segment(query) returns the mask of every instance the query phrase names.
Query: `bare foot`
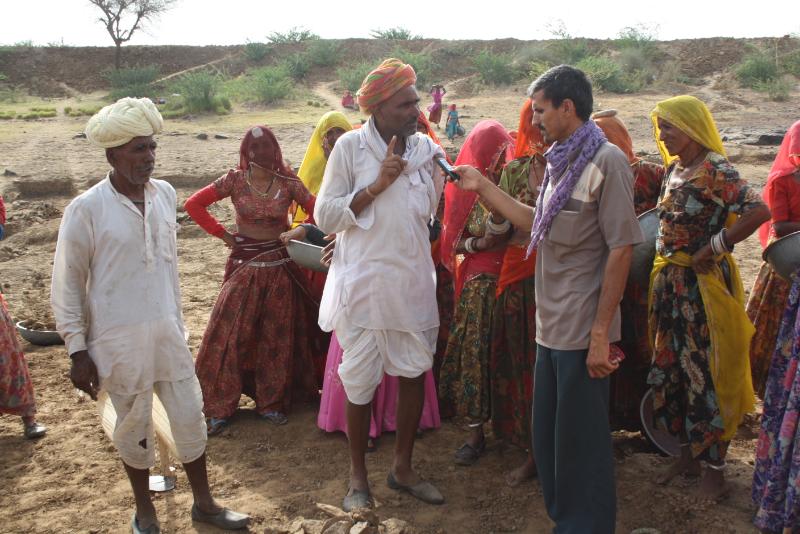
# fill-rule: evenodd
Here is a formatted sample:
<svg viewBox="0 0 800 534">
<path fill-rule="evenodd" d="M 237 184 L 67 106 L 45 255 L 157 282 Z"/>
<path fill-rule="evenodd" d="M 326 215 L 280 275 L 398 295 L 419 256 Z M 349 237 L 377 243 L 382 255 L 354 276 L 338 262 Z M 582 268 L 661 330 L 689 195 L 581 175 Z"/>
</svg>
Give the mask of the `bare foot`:
<svg viewBox="0 0 800 534">
<path fill-rule="evenodd" d="M 707 466 L 699 488 L 699 497 L 708 501 L 717 502 L 728 496 L 730 488 L 725 481 L 723 471 L 713 469 Z"/>
<path fill-rule="evenodd" d="M 511 487 L 516 487 L 522 484 L 522 483 L 535 477 L 537 473 L 536 466 L 533 458 L 529 456 L 525 463 L 519 467 L 507 473 L 505 477 L 506 483 Z"/>
<path fill-rule="evenodd" d="M 665 485 L 667 484 L 678 475 L 682 475 L 696 477 L 700 475 L 701 469 L 700 463 L 687 456 L 683 456 L 675 461 L 664 473 L 657 477 L 656 483 L 660 485 Z"/>
</svg>

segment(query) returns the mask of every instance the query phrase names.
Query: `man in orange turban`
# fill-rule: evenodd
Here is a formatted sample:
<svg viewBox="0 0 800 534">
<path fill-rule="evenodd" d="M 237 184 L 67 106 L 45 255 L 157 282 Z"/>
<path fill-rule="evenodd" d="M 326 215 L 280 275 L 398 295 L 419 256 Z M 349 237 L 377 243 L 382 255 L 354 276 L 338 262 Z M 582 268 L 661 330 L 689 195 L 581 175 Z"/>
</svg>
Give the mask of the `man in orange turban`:
<svg viewBox="0 0 800 534">
<path fill-rule="evenodd" d="M 357 93 L 358 103 L 364 113 L 372 114 L 380 104 L 405 87 L 412 86 L 416 83 L 416 75 L 412 66 L 394 58 L 385 60 L 367 75 Z"/>
<path fill-rule="evenodd" d="M 314 218 L 321 230 L 338 235 L 321 302 L 319 323 L 324 331 L 334 330 L 344 353 L 337 371 L 348 399 L 347 423 L 351 463 L 350 487 L 342 505 L 345 512 L 373 505 L 364 458 L 370 425 L 371 401 L 385 373 L 399 378 L 395 456 L 387 477 L 388 487 L 406 492 L 429 504 L 442 504 L 445 500 L 437 488 L 417 475 L 411 464 L 414 440 L 424 402 L 424 376 L 431 369 L 440 324 L 436 298 L 435 269 L 431 254 L 427 224 L 436 211 L 443 187 L 443 177 L 434 164 L 433 157 L 445 157 L 444 151 L 428 136 L 417 132 L 420 99 L 415 87 L 416 76 L 411 66 L 390 58 L 368 74 L 358 92 L 359 105 L 371 118 L 359 129 L 342 134 L 330 154 L 314 210 Z"/>
</svg>

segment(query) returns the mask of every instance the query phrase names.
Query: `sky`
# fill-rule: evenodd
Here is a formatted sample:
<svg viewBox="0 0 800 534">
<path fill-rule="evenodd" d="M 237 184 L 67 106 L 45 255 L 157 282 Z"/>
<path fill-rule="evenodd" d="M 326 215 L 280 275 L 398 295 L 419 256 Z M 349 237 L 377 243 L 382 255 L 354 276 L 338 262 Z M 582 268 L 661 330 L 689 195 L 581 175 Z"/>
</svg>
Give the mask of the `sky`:
<svg viewBox="0 0 800 534">
<path fill-rule="evenodd" d="M 130 45 L 212 45 L 242 44 L 248 41 L 264 41 L 271 32 L 284 33 L 294 27 L 304 28 L 325 38 L 370 37 L 370 30 L 400 27 L 427 38 L 448 39 L 480 39 L 515 38 L 523 40 L 547 39 L 553 36 L 552 29 L 562 23 L 569 35 L 594 38 L 613 38 L 622 28 L 632 26 L 645 28 L 662 40 L 708 37 L 777 37 L 789 34 L 800 35 L 800 10 L 797 0 L 760 0 L 755 4 L 742 3 L 743 10 L 735 8 L 730 0 L 673 0 L 660 2 L 652 0 L 581 0 L 546 2 L 507 0 L 485 2 L 458 0 L 388 2 L 384 0 L 346 2 L 313 0 L 178 0 L 176 6 L 131 38 Z M 101 11 L 86 0 L 0 0 L 0 45 L 29 41 L 36 45 L 61 44 L 72 46 L 109 46 L 113 44 L 103 25 L 97 21 Z"/>
</svg>

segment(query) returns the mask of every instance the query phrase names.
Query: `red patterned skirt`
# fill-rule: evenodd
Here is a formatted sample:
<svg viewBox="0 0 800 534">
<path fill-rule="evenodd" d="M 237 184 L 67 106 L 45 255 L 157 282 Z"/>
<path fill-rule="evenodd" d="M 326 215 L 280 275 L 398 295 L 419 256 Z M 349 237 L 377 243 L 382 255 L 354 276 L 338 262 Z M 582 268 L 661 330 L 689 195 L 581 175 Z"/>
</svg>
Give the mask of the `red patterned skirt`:
<svg viewBox="0 0 800 534">
<path fill-rule="evenodd" d="M 5 302 L 0 294 L 0 413 L 29 417 L 35 415 L 36 411 L 33 387 L 26 362 L 16 334 L 16 329 L 12 320 L 8 313 Z"/>
<path fill-rule="evenodd" d="M 196 371 L 203 391 L 205 416 L 217 418 L 228 418 L 236 411 L 242 392 L 254 399 L 258 413 L 273 411 L 288 413 L 293 396 L 316 400 L 321 382 L 326 347 L 321 346 L 322 335 L 317 325 L 318 305 L 307 290 L 308 279 L 289 258 L 285 248 L 278 242 L 260 243 L 244 237 L 245 242 L 233 250 L 227 264 L 225 280 L 211 315 L 196 361 Z"/>
</svg>

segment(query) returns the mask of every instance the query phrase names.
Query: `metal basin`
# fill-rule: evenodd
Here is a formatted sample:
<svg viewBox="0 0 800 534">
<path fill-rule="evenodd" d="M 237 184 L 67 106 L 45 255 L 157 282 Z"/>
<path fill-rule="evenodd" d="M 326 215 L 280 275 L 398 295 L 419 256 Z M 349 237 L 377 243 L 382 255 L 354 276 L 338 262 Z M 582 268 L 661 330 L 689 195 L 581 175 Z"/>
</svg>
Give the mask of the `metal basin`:
<svg viewBox="0 0 800 534">
<path fill-rule="evenodd" d="M 766 247 L 763 253 L 763 257 L 781 277 L 790 280 L 792 274 L 800 268 L 800 232 L 794 232 L 776 240 Z"/>
<path fill-rule="evenodd" d="M 640 415 L 642 426 L 651 442 L 664 453 L 670 456 L 677 457 L 681 455 L 679 439 L 671 434 L 654 426 L 653 421 L 653 390 L 649 389 L 642 399 L 640 406 Z"/>
<path fill-rule="evenodd" d="M 41 346 L 64 344 L 64 342 L 57 331 L 47 330 L 33 330 L 22 325 L 22 322 L 17 322 L 16 325 L 17 330 L 23 339 L 33 344 Z"/>
<path fill-rule="evenodd" d="M 630 270 L 628 279 L 629 283 L 635 283 L 645 288 L 649 286 L 649 280 L 656 252 L 656 240 L 659 228 L 659 220 L 655 207 L 641 214 L 638 218 L 640 226 L 644 235 L 644 241 L 633 248 Z"/>
<path fill-rule="evenodd" d="M 306 242 L 295 240 L 290 240 L 286 246 L 288 252 L 292 260 L 296 263 L 301 266 L 315 271 L 327 273 L 329 269 L 321 263 L 322 254 L 323 248 Z"/>
</svg>

